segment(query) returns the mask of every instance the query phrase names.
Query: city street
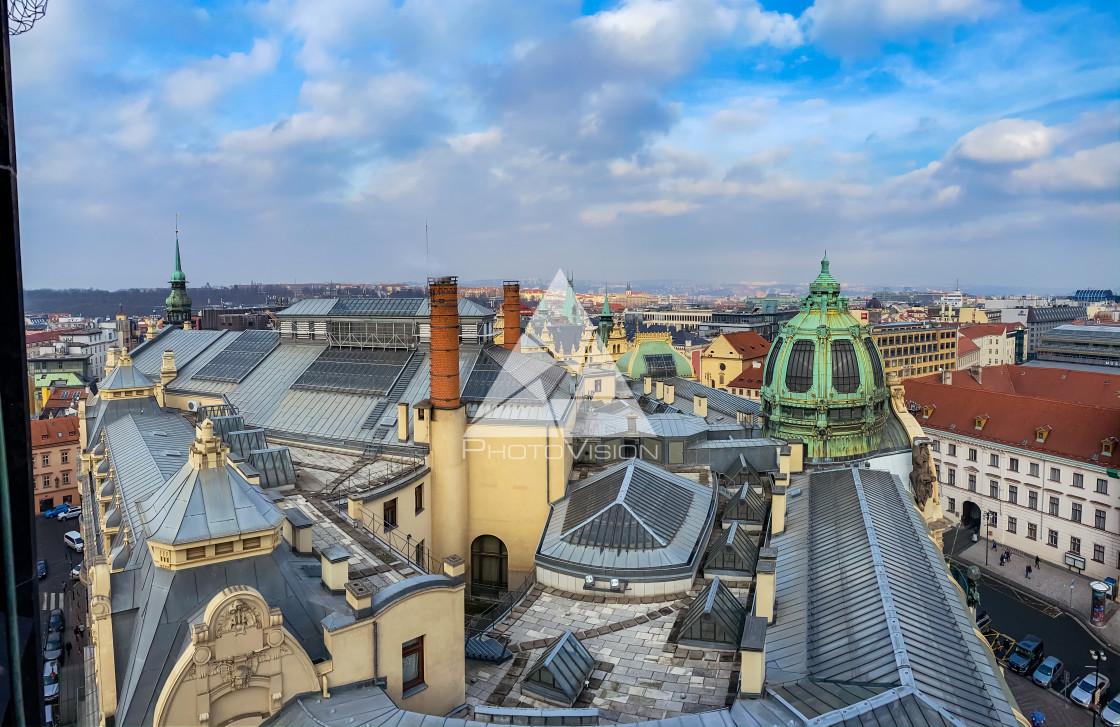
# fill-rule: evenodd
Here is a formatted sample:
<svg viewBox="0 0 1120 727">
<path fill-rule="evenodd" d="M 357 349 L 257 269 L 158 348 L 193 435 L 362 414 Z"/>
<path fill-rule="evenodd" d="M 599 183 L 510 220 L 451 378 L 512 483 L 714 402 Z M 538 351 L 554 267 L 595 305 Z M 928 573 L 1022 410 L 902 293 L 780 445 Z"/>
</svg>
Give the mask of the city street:
<svg viewBox="0 0 1120 727">
<path fill-rule="evenodd" d="M 79 581 L 71 579 L 70 570 L 81 561 L 82 556 L 66 547 L 62 538 L 65 532 L 78 529 L 78 520 L 60 521 L 39 516 L 36 520 L 36 535 L 38 558 L 48 560 L 48 576 L 39 581 L 41 632 L 45 641 L 49 612 L 54 608 L 63 608 L 65 615 L 64 643 L 72 643 L 72 649 L 64 656 L 59 681 L 60 686 L 59 717 L 60 724 L 67 725 L 76 723 L 79 691 L 85 684 L 81 656 L 81 648 L 85 643 L 85 636 L 80 643 L 75 641 L 74 628 L 82 614 L 85 595 L 84 588 Z"/>
</svg>

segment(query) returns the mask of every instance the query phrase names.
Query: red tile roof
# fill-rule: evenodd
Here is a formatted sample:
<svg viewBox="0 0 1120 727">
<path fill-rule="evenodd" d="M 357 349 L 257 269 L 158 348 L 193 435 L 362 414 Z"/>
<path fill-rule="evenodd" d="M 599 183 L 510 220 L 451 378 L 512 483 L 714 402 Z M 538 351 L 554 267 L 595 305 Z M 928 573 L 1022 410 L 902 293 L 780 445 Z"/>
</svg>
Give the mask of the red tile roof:
<svg viewBox="0 0 1120 727">
<path fill-rule="evenodd" d="M 755 390 L 761 389 L 764 369 L 761 367 L 748 367 L 739 375 L 730 381 L 728 388 L 739 388 Z"/>
<path fill-rule="evenodd" d="M 766 356 L 771 346 L 770 342 L 754 331 L 740 331 L 742 332 L 726 333 L 722 337 L 745 359 L 752 359 Z"/>
<path fill-rule="evenodd" d="M 966 337 L 958 339 L 957 350 L 957 354 L 958 358 L 980 350 L 980 347 L 971 339 Z"/>
<path fill-rule="evenodd" d="M 1006 335 L 1008 332 L 1025 328 L 1021 323 L 987 323 L 985 324 L 974 324 L 963 326 L 959 329 L 960 335 L 968 339 L 974 340 L 979 338 L 996 335 Z"/>
<path fill-rule="evenodd" d="M 1100 407 L 955 385 L 958 378 L 971 378 L 956 371 L 953 386 L 931 381 L 929 377 L 908 380 L 905 384 L 905 398 L 921 407 L 934 406 L 929 419 L 923 418 L 921 410 L 914 413 L 923 429 L 937 430 L 1111 468 L 1120 466 L 1120 452 L 1110 457 L 1101 456 L 1103 440 L 1120 435 L 1120 406 Z M 1050 427 L 1049 434 L 1043 443 L 1036 441 L 1036 429 L 1040 427 Z M 987 415 L 987 421 L 982 430 L 975 429 L 975 418 Z"/>
<path fill-rule="evenodd" d="M 955 371 L 952 375 L 953 388 L 981 389 L 992 392 L 1016 394 L 1054 401 L 1110 408 L 1120 407 L 1120 371 L 1110 374 L 1029 366 L 1001 365 L 981 368 L 982 385 L 966 371 Z M 939 383 L 941 379 L 940 373 L 907 380 Z"/>
<path fill-rule="evenodd" d="M 56 340 L 59 338 L 59 331 L 25 331 L 25 343 L 30 344 L 43 343 Z"/>
<path fill-rule="evenodd" d="M 60 388 L 51 393 L 43 408 L 68 408 L 75 401 L 88 399 L 88 393 L 85 389 L 69 388 Z"/>
<path fill-rule="evenodd" d="M 33 448 L 51 446 L 63 443 L 78 442 L 80 438 L 78 417 L 62 417 L 45 420 L 34 420 L 30 422 L 31 428 L 31 440 Z"/>
</svg>

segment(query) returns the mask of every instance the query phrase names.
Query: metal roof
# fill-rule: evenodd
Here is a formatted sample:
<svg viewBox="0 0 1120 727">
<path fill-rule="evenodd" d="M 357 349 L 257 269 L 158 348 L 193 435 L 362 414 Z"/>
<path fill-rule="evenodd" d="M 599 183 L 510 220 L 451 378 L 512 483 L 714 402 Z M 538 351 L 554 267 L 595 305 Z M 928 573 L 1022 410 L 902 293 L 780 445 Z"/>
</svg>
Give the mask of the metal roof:
<svg viewBox="0 0 1120 727">
<path fill-rule="evenodd" d="M 263 450 L 267 448 L 264 429 L 245 429 L 227 432 L 222 438 L 223 443 L 228 445 L 232 453 L 246 459 L 253 450 Z"/>
<path fill-rule="evenodd" d="M 900 479 L 884 471 L 847 468 L 793 476 L 789 488 L 802 494 L 788 497 L 786 530 L 770 539 L 778 552 L 775 621 L 767 632 L 767 682 L 770 692 L 806 680 L 887 687 L 910 687 L 963 724 L 1017 724 L 994 658 L 972 629 L 970 616 Z M 896 717 L 898 724 L 925 724 L 909 718 Z"/>
<path fill-rule="evenodd" d="M 209 418 L 213 425 L 213 433 L 225 442 L 226 438 L 230 432 L 246 430 L 245 423 L 242 416 L 238 414 L 232 414 L 228 415 L 212 416 Z"/>
<path fill-rule="evenodd" d="M 761 524 L 765 515 L 766 506 L 762 496 L 751 485 L 749 481 L 742 485 L 739 491 L 726 505 L 721 519 L 725 522 L 747 522 Z M 743 462 L 749 467 L 744 457 Z"/>
<path fill-rule="evenodd" d="M 726 529 L 711 549 L 704 563 L 703 570 L 706 575 L 748 576 L 754 574 L 759 552 L 758 539 L 761 535 L 752 535 L 736 521 Z"/>
<path fill-rule="evenodd" d="M 140 388 L 153 386 L 154 382 L 142 373 L 135 365 L 119 365 L 107 376 L 98 383 L 98 391 L 104 391 Z"/>
<path fill-rule="evenodd" d="M 274 487 L 296 483 L 296 477 L 290 451 L 286 446 L 277 448 L 261 448 L 250 451 L 248 455 L 248 464 L 260 473 L 260 482 L 262 487 Z"/>
<path fill-rule="evenodd" d="M 721 581 L 717 576 L 700 592 L 690 605 L 683 610 L 678 618 L 678 644 L 706 649 L 738 651 L 748 611 Z"/>
<path fill-rule="evenodd" d="M 1027 324 L 1036 323 L 1061 322 L 1083 319 L 1087 317 L 1087 309 L 1082 306 L 1053 306 L 1049 307 L 1029 307 L 1027 315 Z"/>
<path fill-rule="evenodd" d="M 543 567 L 578 576 L 590 574 L 647 581 L 671 580 L 695 573 L 702 550 L 715 519 L 714 490 L 637 459 L 621 462 L 591 478 L 553 504 L 536 557 L 537 564 Z"/>
<path fill-rule="evenodd" d="M 573 705 L 582 691 L 594 667 L 594 660 L 586 649 L 575 636 L 571 630 L 566 630 L 527 672 L 523 680 L 522 691 L 530 693 L 549 701 L 569 706 Z"/>
<path fill-rule="evenodd" d="M 247 330 L 239 333 L 215 356 L 209 359 L 205 365 L 201 366 L 195 375 L 199 378 L 236 383 L 242 381 L 279 343 L 279 332 L 267 330 Z"/>
<path fill-rule="evenodd" d="M 179 328 L 173 328 L 134 350 L 131 354 L 134 366 L 148 376 L 158 377 L 162 366 L 162 357 L 165 350 L 173 351 L 177 370 L 182 368 L 211 345 L 231 333 L 224 330 L 187 330 Z"/>
</svg>

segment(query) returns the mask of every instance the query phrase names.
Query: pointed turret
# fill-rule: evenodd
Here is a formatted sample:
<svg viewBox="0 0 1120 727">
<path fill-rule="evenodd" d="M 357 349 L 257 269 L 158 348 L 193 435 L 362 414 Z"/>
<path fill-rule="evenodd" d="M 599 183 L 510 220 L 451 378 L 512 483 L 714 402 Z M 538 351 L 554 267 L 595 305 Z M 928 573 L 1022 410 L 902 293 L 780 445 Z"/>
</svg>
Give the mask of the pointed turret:
<svg viewBox="0 0 1120 727">
<path fill-rule="evenodd" d="M 182 270 L 178 236 L 178 232 L 176 229 L 175 254 L 175 266 L 169 282 L 171 286 L 171 292 L 165 301 L 166 307 L 166 320 L 173 325 L 180 326 L 191 320 L 192 301 L 186 291 L 187 279 Z"/>
<path fill-rule="evenodd" d="M 610 310 L 608 295 L 605 290 L 602 311 L 600 315 L 598 326 L 598 336 L 605 347 L 610 336 L 613 328 L 613 316 Z"/>
</svg>

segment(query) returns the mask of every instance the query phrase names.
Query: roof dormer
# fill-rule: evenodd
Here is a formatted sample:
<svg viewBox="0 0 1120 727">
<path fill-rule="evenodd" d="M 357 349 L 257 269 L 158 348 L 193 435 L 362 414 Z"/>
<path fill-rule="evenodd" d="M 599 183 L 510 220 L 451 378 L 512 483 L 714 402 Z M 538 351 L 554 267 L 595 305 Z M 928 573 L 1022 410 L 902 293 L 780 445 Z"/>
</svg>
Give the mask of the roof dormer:
<svg viewBox="0 0 1120 727">
<path fill-rule="evenodd" d="M 983 430 L 990 418 L 988 414 L 982 414 L 974 417 L 974 426 L 976 430 Z"/>
<path fill-rule="evenodd" d="M 1052 430 L 1052 426 L 1046 425 L 1045 426 L 1037 427 L 1036 430 L 1036 442 L 1040 443 L 1044 443 Z"/>
<path fill-rule="evenodd" d="M 936 408 L 936 405 L 931 404 L 921 405 L 921 414 L 924 419 L 929 419 L 932 414 Z"/>
<path fill-rule="evenodd" d="M 1114 436 L 1102 440 L 1102 447 L 1101 454 L 1104 456 L 1112 456 L 1116 453 L 1118 438 Z"/>
</svg>

